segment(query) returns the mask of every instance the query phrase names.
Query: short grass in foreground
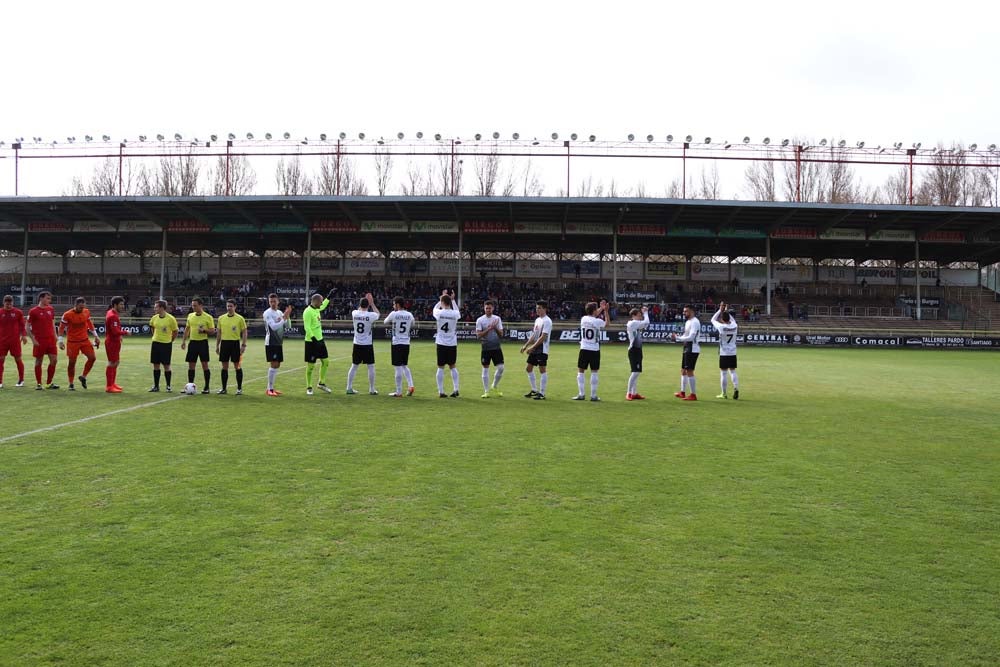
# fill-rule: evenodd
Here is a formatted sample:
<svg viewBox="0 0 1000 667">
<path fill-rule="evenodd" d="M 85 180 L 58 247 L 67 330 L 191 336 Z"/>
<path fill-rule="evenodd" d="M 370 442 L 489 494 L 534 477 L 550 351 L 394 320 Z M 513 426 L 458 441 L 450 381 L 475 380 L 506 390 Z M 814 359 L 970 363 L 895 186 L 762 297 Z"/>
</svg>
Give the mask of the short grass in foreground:
<svg viewBox="0 0 1000 667">
<path fill-rule="evenodd" d="M 988 352 L 740 349 L 741 401 L 719 401 L 716 350 L 705 347 L 698 374 L 700 402 L 683 404 L 670 396 L 678 387 L 679 347 L 648 346 L 640 390 L 649 401 L 625 403 L 627 365 L 622 347 L 605 347 L 600 404 L 574 402 L 576 348 L 553 345 L 548 402 L 527 401 L 523 360 L 510 345 L 502 398 L 481 399 L 477 346 L 460 347 L 461 399 L 436 398 L 432 345 L 415 344 L 411 361 L 418 391 L 413 398 L 393 399 L 387 344 L 377 346 L 380 396 L 367 396 L 365 373 L 358 372 L 356 397 L 343 394 L 349 343 L 331 343 L 333 394 L 305 397 L 300 345 L 290 345 L 277 399 L 265 397 L 259 340 L 248 354 L 246 395 L 178 397 L 144 393 L 150 382 L 145 340 L 126 346 L 118 397 L 103 394 L 103 362 L 86 393 L 9 388 L 0 391 L 3 437 L 119 410 L 116 414 L 0 443 L 0 665 L 624 664 L 785 665 L 994 665 L 1000 652 L 1000 420 L 996 419 L 998 357 Z M 175 365 L 175 390 L 185 383 L 184 364 Z"/>
</svg>

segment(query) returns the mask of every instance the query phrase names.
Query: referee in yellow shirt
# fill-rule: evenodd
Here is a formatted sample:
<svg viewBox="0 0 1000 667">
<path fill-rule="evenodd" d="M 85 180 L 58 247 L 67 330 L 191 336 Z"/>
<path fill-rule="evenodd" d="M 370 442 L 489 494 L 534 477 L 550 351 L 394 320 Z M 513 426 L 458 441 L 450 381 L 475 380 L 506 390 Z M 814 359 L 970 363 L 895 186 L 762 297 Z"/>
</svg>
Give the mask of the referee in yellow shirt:
<svg viewBox="0 0 1000 667">
<path fill-rule="evenodd" d="M 200 360 L 204 377 L 204 386 L 201 394 L 210 394 L 209 388 L 211 373 L 209 366 L 209 335 L 216 334 L 214 318 L 204 311 L 203 301 L 199 298 L 194 298 L 191 303 L 192 311 L 188 314 L 181 349 L 187 348 L 186 360 L 188 364 L 188 383 L 194 383 L 196 361 Z"/>
<path fill-rule="evenodd" d="M 157 300 L 154 305 L 155 315 L 148 321 L 152 336 L 150 355 L 150 362 L 153 366 L 153 377 L 154 383 L 148 392 L 160 392 L 161 365 L 164 370 L 167 392 L 171 392 L 171 368 L 172 344 L 177 335 L 178 325 L 173 315 L 167 313 L 167 303 L 163 300 Z"/>
<path fill-rule="evenodd" d="M 243 373 L 241 366 L 242 356 L 246 350 L 248 333 L 247 325 L 244 317 L 236 312 L 236 301 L 229 298 L 226 303 L 227 313 L 219 317 L 217 324 L 216 352 L 222 365 L 221 376 L 221 387 L 217 394 L 227 394 L 230 361 L 234 363 L 237 383 L 237 395 L 242 395 Z"/>
</svg>

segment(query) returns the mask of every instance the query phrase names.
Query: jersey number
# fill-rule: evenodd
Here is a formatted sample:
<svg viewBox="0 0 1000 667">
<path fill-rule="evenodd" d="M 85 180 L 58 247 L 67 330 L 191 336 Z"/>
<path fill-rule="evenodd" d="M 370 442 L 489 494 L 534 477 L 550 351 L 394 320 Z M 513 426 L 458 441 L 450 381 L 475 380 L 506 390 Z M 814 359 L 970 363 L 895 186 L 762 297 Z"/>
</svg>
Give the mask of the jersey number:
<svg viewBox="0 0 1000 667">
<path fill-rule="evenodd" d="M 444 322 L 440 327 L 440 331 L 447 333 L 449 332 L 449 322 Z"/>
<path fill-rule="evenodd" d="M 398 325 L 398 331 L 400 335 L 405 334 L 407 330 L 407 323 L 405 322 L 399 322 Z"/>
<path fill-rule="evenodd" d="M 596 337 L 596 330 L 589 328 L 582 328 L 581 333 L 582 337 L 587 340 L 594 340 Z"/>
<path fill-rule="evenodd" d="M 735 334 L 731 333 L 726 335 L 726 343 L 727 345 L 732 343 L 735 336 Z"/>
<path fill-rule="evenodd" d="M 364 334 L 365 330 L 365 324 L 362 322 L 358 322 L 356 326 L 356 330 L 358 334 Z"/>
</svg>

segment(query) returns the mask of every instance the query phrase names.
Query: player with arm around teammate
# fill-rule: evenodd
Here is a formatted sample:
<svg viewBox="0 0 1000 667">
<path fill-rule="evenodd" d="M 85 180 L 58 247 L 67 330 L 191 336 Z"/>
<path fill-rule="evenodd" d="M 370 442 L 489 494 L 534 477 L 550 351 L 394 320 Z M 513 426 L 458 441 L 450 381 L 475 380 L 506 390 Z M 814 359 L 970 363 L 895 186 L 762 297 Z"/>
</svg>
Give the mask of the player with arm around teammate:
<svg viewBox="0 0 1000 667">
<path fill-rule="evenodd" d="M 373 339 L 373 323 L 379 319 L 380 314 L 374 303 L 372 293 L 367 293 L 360 303 L 358 309 L 352 311 L 352 319 L 354 327 L 354 343 L 352 353 L 352 364 L 348 372 L 346 394 L 351 395 L 358 393 L 353 389 L 353 381 L 359 365 L 363 364 L 367 366 L 370 396 L 378 394 L 375 384 L 376 375 Z"/>
<path fill-rule="evenodd" d="M 552 327 L 552 321 L 547 315 L 548 302 L 541 300 L 536 303 L 536 317 L 532 331 L 528 339 L 520 349 L 521 353 L 527 354 L 526 372 L 528 376 L 531 389 L 524 397 L 536 400 L 545 400 L 547 388 L 547 364 Z M 539 376 L 537 385 L 534 371 L 536 365 L 539 369 Z"/>
<path fill-rule="evenodd" d="M 585 401 L 585 371 L 589 368 L 591 372 L 590 379 L 590 401 L 595 402 L 601 401 L 598 396 L 599 372 L 601 363 L 600 344 L 601 331 L 607 326 L 609 303 L 602 299 L 599 306 L 596 302 L 588 302 L 585 307 L 585 315 L 581 318 L 580 329 L 581 333 L 580 348 L 578 359 L 578 394 L 572 400 Z"/>
<path fill-rule="evenodd" d="M 711 323 L 719 333 L 719 359 L 721 394 L 716 397 L 722 399 L 727 399 L 727 371 L 732 382 L 733 388 L 733 399 L 738 401 L 739 395 L 737 368 L 737 349 L 736 344 L 738 326 L 735 317 L 728 311 L 726 303 L 722 302 L 718 310 L 711 319 Z"/>
<path fill-rule="evenodd" d="M 700 351 L 699 339 L 701 328 L 700 320 L 696 317 L 693 306 L 689 304 L 684 307 L 683 312 L 686 319 L 683 334 L 679 335 L 675 333 L 671 336 L 673 340 L 684 343 L 682 356 L 681 391 L 674 393 L 675 397 L 688 401 L 697 401 L 695 377 L 695 369 Z"/>
<path fill-rule="evenodd" d="M 461 316 L 453 291 L 445 290 L 440 297 L 432 312 L 436 322 L 436 335 L 437 369 L 436 380 L 440 398 L 459 397 L 459 373 L 456 367 L 457 361 L 457 334 L 458 322 Z M 444 393 L 444 373 L 443 369 L 445 365 L 450 367 L 453 384 L 453 392 L 449 395 Z"/>
<path fill-rule="evenodd" d="M 484 390 L 482 398 L 489 398 L 491 389 L 500 397 L 504 396 L 498 387 L 504 371 L 504 359 L 501 344 L 503 333 L 503 325 L 500 317 L 494 313 L 496 303 L 489 299 L 484 305 L 484 314 L 476 320 L 476 334 L 482 345 L 481 355 L 482 371 L 482 379 Z M 489 380 L 489 367 L 491 362 L 495 367 L 495 371 L 492 386 Z"/>
<path fill-rule="evenodd" d="M 74 307 L 63 315 L 59 327 L 59 348 L 67 350 L 68 364 L 67 370 L 69 391 L 75 391 L 74 383 L 77 357 L 81 354 L 85 355 L 86 361 L 83 372 L 78 377 L 81 387 L 87 390 L 87 376 L 97 360 L 95 349 L 100 347 L 100 339 L 90 317 L 90 311 L 86 307 L 86 300 L 82 297 L 76 297 Z M 91 343 L 90 334 L 93 334 L 93 343 Z"/>
<path fill-rule="evenodd" d="M 234 363 L 237 383 L 236 395 L 242 395 L 243 371 L 241 367 L 242 357 L 247 348 L 248 328 L 244 317 L 236 312 L 236 303 L 234 299 L 227 299 L 226 304 L 227 312 L 218 318 L 216 329 L 216 353 L 222 365 L 221 376 L 221 387 L 216 394 L 228 394 L 229 363 Z"/>
<path fill-rule="evenodd" d="M 642 372 L 643 353 L 642 346 L 642 330 L 648 328 L 650 324 L 647 307 L 643 305 L 642 309 L 634 308 L 630 310 L 630 319 L 626 326 L 629 343 L 628 356 L 631 372 L 628 382 L 626 400 L 630 401 L 637 400 L 644 400 L 644 396 L 638 393 L 637 384 L 639 377 Z"/>
<path fill-rule="evenodd" d="M 394 368 L 395 384 L 395 391 L 389 395 L 393 397 L 403 397 L 403 380 L 405 379 L 408 387 L 406 395 L 413 396 L 415 389 L 411 372 L 408 366 L 411 333 L 414 325 L 414 316 L 406 309 L 404 299 L 398 296 L 393 299 L 393 309 L 384 320 L 384 324 L 389 327 L 392 335 L 391 350 L 391 362 Z"/>
</svg>

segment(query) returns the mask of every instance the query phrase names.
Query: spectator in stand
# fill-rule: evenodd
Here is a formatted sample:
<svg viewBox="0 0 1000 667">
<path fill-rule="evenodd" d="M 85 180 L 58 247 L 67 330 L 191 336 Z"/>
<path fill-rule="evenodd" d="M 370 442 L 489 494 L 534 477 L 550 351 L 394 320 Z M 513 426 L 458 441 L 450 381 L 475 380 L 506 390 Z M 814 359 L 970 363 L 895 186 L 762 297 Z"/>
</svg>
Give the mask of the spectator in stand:
<svg viewBox="0 0 1000 667">
<path fill-rule="evenodd" d="M 787 305 L 788 315 L 788 319 L 795 319 L 795 305 L 793 301 L 788 301 Z"/>
</svg>

